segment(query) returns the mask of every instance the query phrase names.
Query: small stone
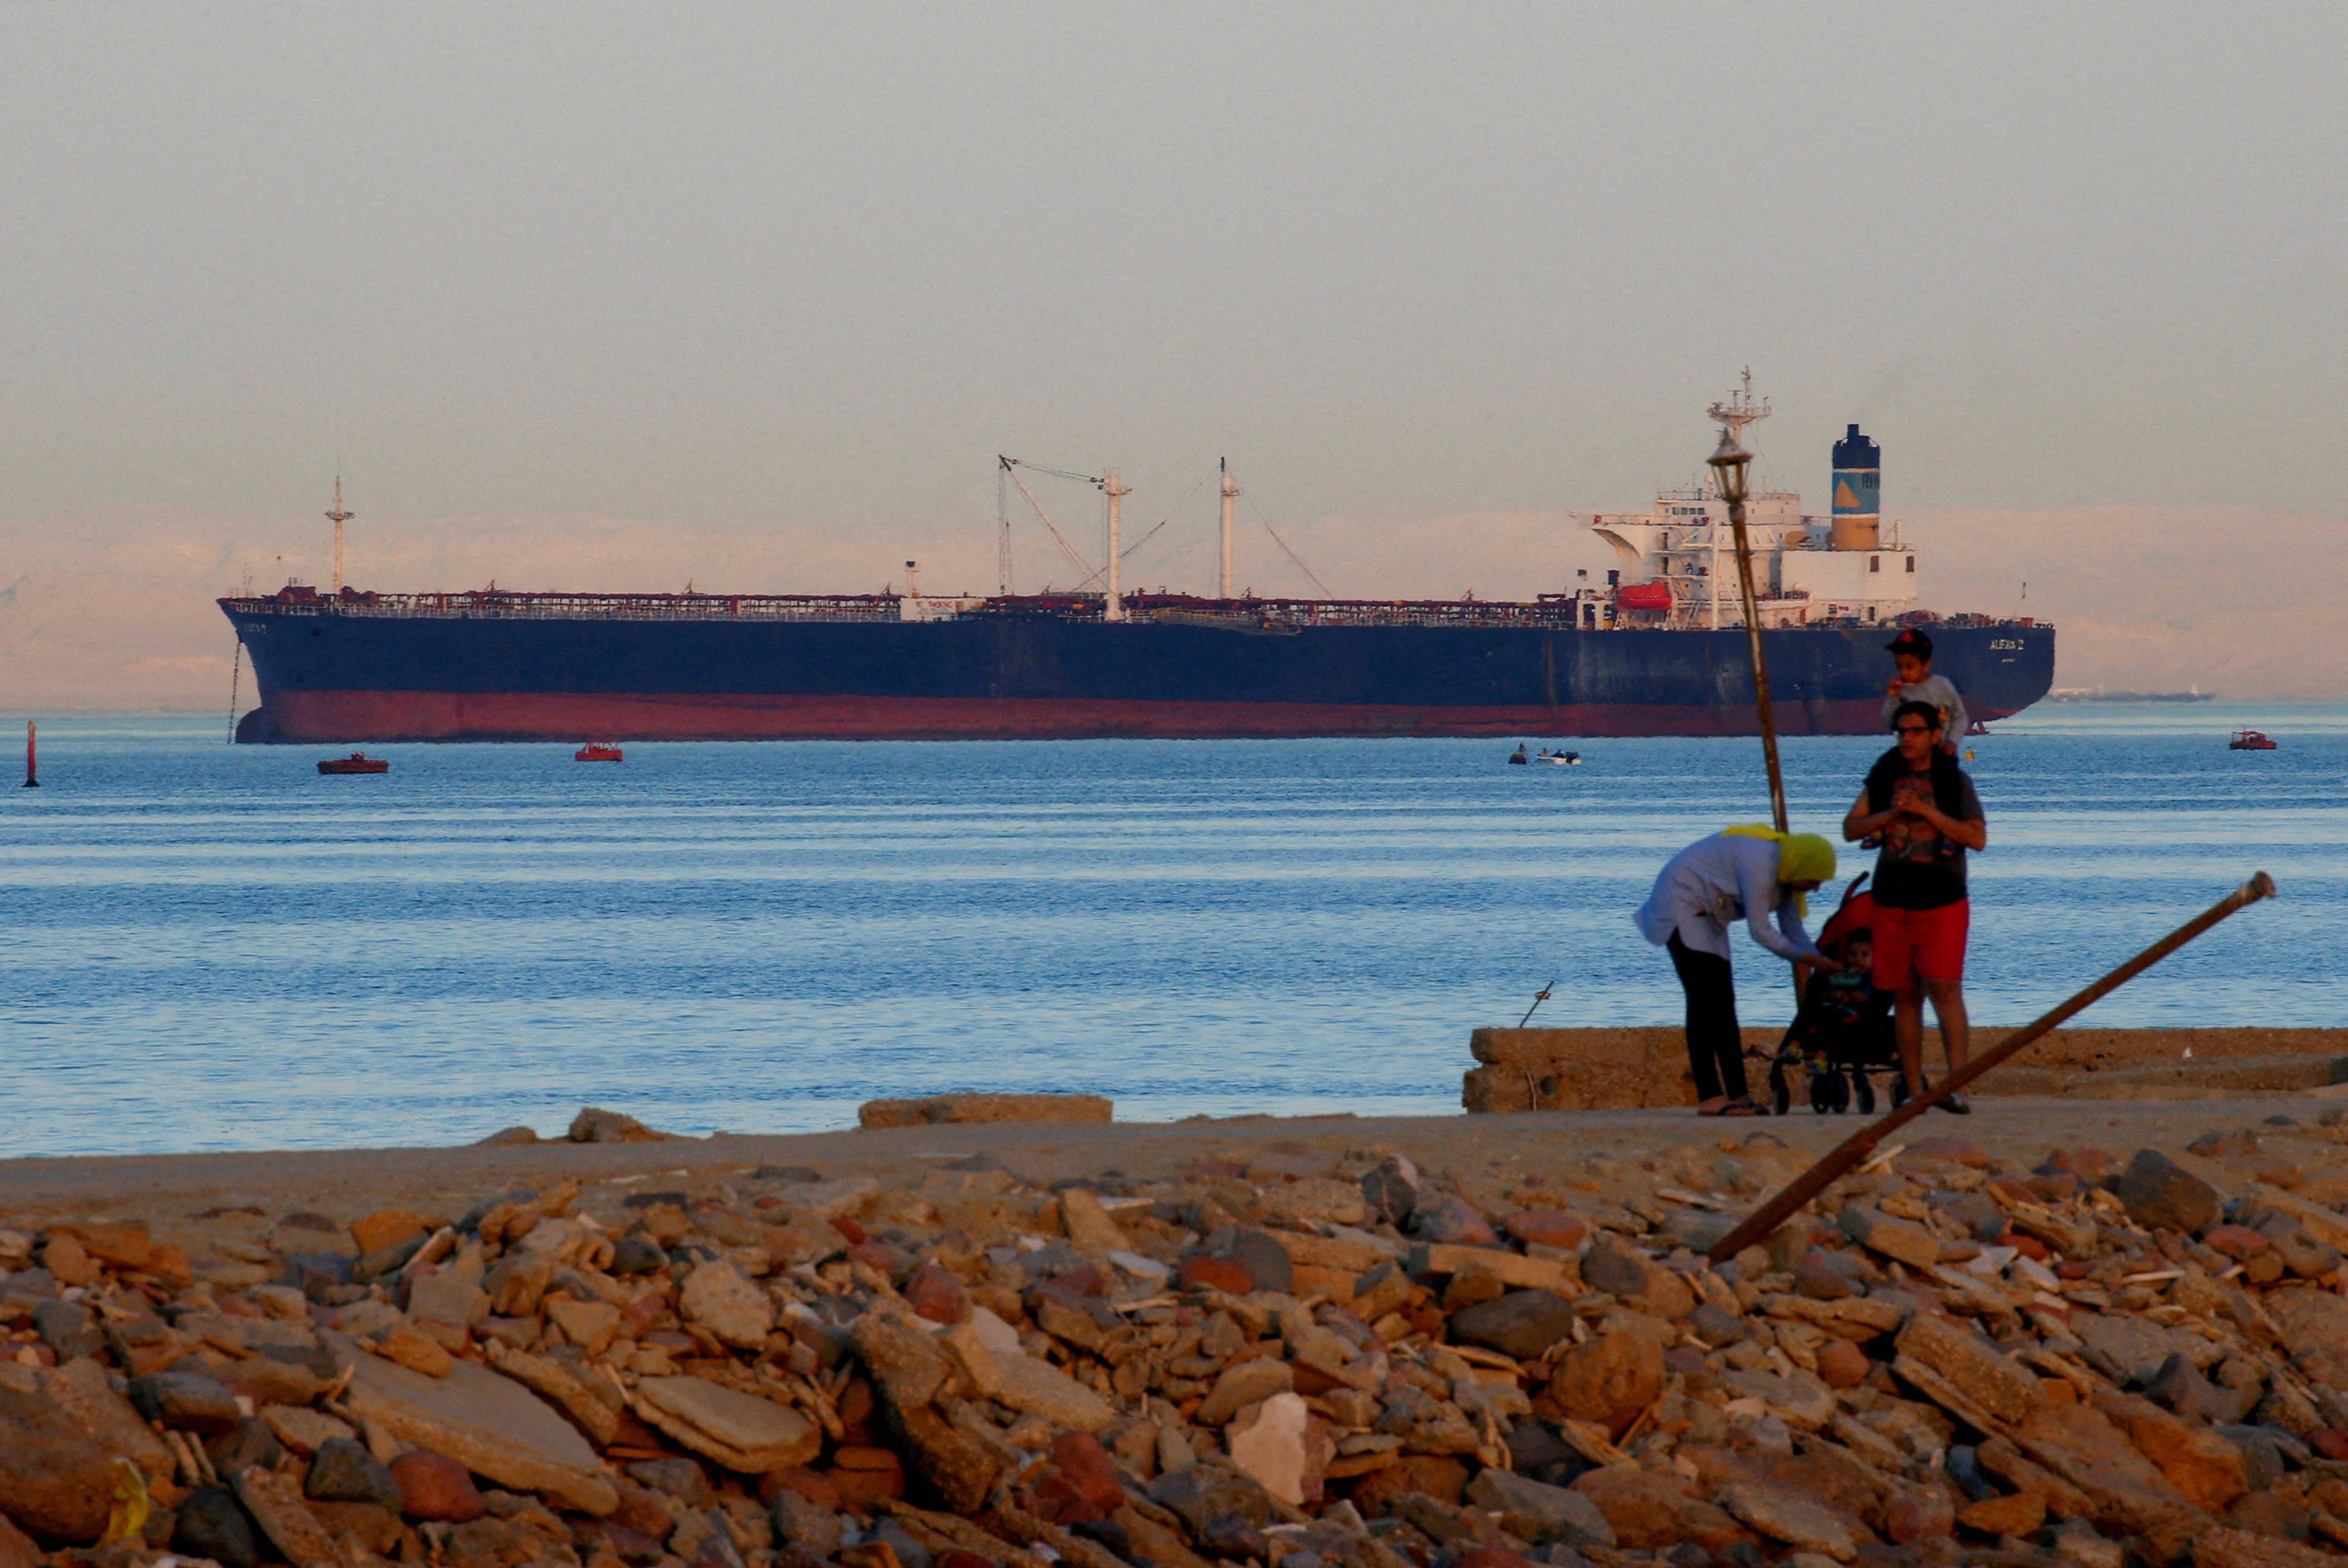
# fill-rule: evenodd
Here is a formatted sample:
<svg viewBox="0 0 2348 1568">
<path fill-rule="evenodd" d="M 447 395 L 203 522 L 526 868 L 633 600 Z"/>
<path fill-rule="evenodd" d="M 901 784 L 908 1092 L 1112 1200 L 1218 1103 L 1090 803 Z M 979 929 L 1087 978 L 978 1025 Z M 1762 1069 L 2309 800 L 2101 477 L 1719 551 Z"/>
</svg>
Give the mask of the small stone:
<svg viewBox="0 0 2348 1568">
<path fill-rule="evenodd" d="M 969 1315 L 970 1304 L 961 1283 L 951 1272 L 933 1263 L 923 1263 L 911 1271 L 901 1294 L 915 1314 L 928 1320 L 953 1326 Z"/>
<path fill-rule="evenodd" d="M 1302 1229 L 1323 1223 L 1361 1225 L 1370 1219 L 1369 1205 L 1358 1185 L 1324 1177 L 1306 1177 L 1292 1181 L 1276 1182 L 1264 1189 L 1259 1205 L 1267 1215 L 1290 1227 Z"/>
<path fill-rule="evenodd" d="M 2164 1360 L 2145 1389 L 2146 1396 L 2181 1417 L 2200 1418 L 2219 1427 L 2241 1421 L 2258 1402 L 2260 1388 L 2221 1388 L 2209 1381 L 2181 1352 L 2173 1352 Z"/>
<path fill-rule="evenodd" d="M 1857 1345 L 1847 1340 L 1836 1338 L 1828 1340 L 1818 1347 L 1816 1357 L 1818 1377 L 1830 1388 L 1840 1390 L 1857 1387 L 1866 1379 L 1873 1365 Z"/>
<path fill-rule="evenodd" d="M 1859 1286 L 1847 1272 L 1832 1265 L 1822 1253 L 1813 1248 L 1797 1263 L 1793 1271 L 1796 1292 L 1806 1298 L 1825 1301 L 1847 1299 L 1859 1294 Z"/>
<path fill-rule="evenodd" d="M 529 1126 L 517 1124 L 501 1130 L 476 1141 L 475 1147 L 492 1147 L 534 1145 L 541 1141 L 538 1133 Z"/>
<path fill-rule="evenodd" d="M 1509 1284 L 1496 1270 L 1476 1264 L 1455 1274 L 1445 1287 L 1439 1299 L 1440 1309 L 1448 1314 L 1497 1300 L 1509 1293 Z"/>
<path fill-rule="evenodd" d="M 646 1421 L 687 1446 L 739 1472 L 755 1474 L 808 1463 L 820 1452 L 823 1433 L 805 1415 L 772 1400 L 693 1377 L 643 1377 L 636 1386 L 635 1409 Z"/>
<path fill-rule="evenodd" d="M 1570 1304 L 1553 1291 L 1523 1288 L 1455 1313 L 1449 1320 L 1450 1335 L 1455 1340 L 1484 1346 L 1521 1360 L 1536 1358 L 1570 1334 L 1576 1315 Z"/>
<path fill-rule="evenodd" d="M 2037 1378 L 1998 1351 L 1971 1329 L 1926 1312 L 1917 1312 L 1895 1342 L 1899 1355 L 1919 1364 L 1945 1381 L 1961 1396 L 1998 1419 L 2019 1422 L 2042 1402 L 2045 1397 Z"/>
<path fill-rule="evenodd" d="M 1207 1427 L 1222 1427 L 1245 1407 L 1292 1389 L 1294 1371 L 1289 1363 L 1271 1357 L 1257 1357 L 1230 1365 L 1221 1372 L 1192 1418 L 1195 1424 Z"/>
<path fill-rule="evenodd" d="M 1721 1381 L 1736 1396 L 1761 1399 L 1767 1412 L 1796 1430 L 1819 1431 L 1835 1418 L 1838 1408 L 1834 1395 L 1819 1378 L 1797 1367 L 1784 1376 L 1764 1370 L 1724 1372 Z"/>
<path fill-rule="evenodd" d="M 2290 1540 L 2220 1526 L 2197 1535 L 2192 1545 L 2194 1568 L 2336 1568 L 2341 1559 L 2335 1554 L 2323 1553 Z"/>
<path fill-rule="evenodd" d="M 93 1311 L 82 1303 L 51 1299 L 36 1303 L 32 1315 L 35 1326 L 61 1365 L 80 1357 L 104 1358 L 107 1348 L 105 1339 L 97 1327 Z"/>
<path fill-rule="evenodd" d="M 644 1486 L 671 1496 L 688 1508 L 698 1508 L 709 1496 L 708 1476 L 701 1465 L 685 1458 L 671 1457 L 654 1460 L 631 1461 L 627 1467 L 629 1476 Z M 775 1473 L 786 1476 L 800 1473 L 794 1468 L 788 1467 Z M 829 1500 L 829 1505 L 837 1508 L 839 1499 L 835 1495 Z M 825 1498 L 816 1497 L 813 1501 L 827 1501 Z"/>
<path fill-rule="evenodd" d="M 2054 1550 L 2059 1559 L 2078 1568 L 2122 1568 L 2127 1555 L 2122 1542 L 2104 1537 L 2088 1520 L 2074 1518 L 2057 1526 L 2054 1532 Z"/>
<path fill-rule="evenodd" d="M 1855 1558 L 1864 1528 L 1838 1510 L 1797 1491 L 1776 1485 L 1734 1482 L 1720 1488 L 1715 1500 L 1722 1508 L 1765 1536 L 1801 1550 L 1823 1553 L 1839 1563 Z"/>
<path fill-rule="evenodd" d="M 2178 1492 L 2197 1507 L 2216 1513 L 2250 1489 L 2250 1479 L 2241 1449 L 2211 1429 L 2184 1420 L 2141 1398 L 2121 1395 L 2103 1403 L 2106 1414 L 2120 1427 L 2139 1452 L 2155 1463 Z"/>
<path fill-rule="evenodd" d="M 686 1320 L 706 1328 L 725 1344 L 738 1349 L 760 1349 L 775 1326 L 776 1311 L 773 1299 L 728 1264 L 712 1261 L 700 1264 L 688 1275 L 679 1295 L 678 1313 Z"/>
<path fill-rule="evenodd" d="M 349 1439 L 356 1435 L 349 1425 L 334 1417 L 305 1407 L 270 1404 L 260 1408 L 259 1417 L 284 1448 L 301 1457 L 310 1457 L 325 1443 L 335 1439 Z"/>
<path fill-rule="evenodd" d="M 408 1324 L 403 1322 L 388 1327 L 374 1340 L 374 1347 L 385 1357 L 412 1371 L 434 1377 L 446 1377 L 451 1369 L 452 1358 L 448 1350 Z"/>
<path fill-rule="evenodd" d="M 131 1401 L 143 1418 L 170 1429 L 209 1434 L 234 1431 L 243 1418 L 233 1395 L 215 1378 L 193 1369 L 172 1368 L 132 1379 L 128 1389 Z"/>
<path fill-rule="evenodd" d="M 245 1469 L 255 1465 L 273 1470 L 285 1459 L 284 1449 L 267 1426 L 256 1418 L 242 1419 L 234 1432 L 211 1437 L 204 1441 L 205 1455 L 221 1480 L 231 1482 Z"/>
<path fill-rule="evenodd" d="M 256 1464 L 241 1471 L 233 1481 L 234 1491 L 263 1534 L 273 1543 L 290 1564 L 306 1565 L 336 1561 L 335 1543 L 291 1480 Z"/>
<path fill-rule="evenodd" d="M 459 1523 L 480 1518 L 486 1511 L 484 1501 L 465 1467 L 455 1460 L 425 1449 L 411 1449 L 395 1458 L 386 1467 L 400 1492 L 400 1511 L 409 1518 L 424 1521 Z"/>
<path fill-rule="evenodd" d="M 1544 1245 L 1567 1250 L 1578 1250 L 1589 1237 L 1589 1226 L 1580 1217 L 1557 1209 L 1537 1208 L 1515 1212 L 1502 1218 L 1501 1225 L 1515 1239 L 1529 1245 Z"/>
<path fill-rule="evenodd" d="M 371 1502 L 335 1502 L 313 1501 L 308 1507 L 328 1535 L 341 1544 L 345 1534 L 355 1538 L 361 1546 L 379 1558 L 394 1556 L 406 1529 L 396 1511 Z"/>
<path fill-rule="evenodd" d="M 43 1568 L 43 1553 L 39 1544 L 21 1531 L 4 1514 L 0 1514 L 0 1568 Z"/>
<path fill-rule="evenodd" d="M 1230 1259 L 1192 1253 L 1181 1259 L 1176 1272 L 1176 1284 L 1182 1290 L 1214 1290 L 1231 1295 L 1245 1295 L 1253 1289 L 1253 1282 L 1245 1267 Z"/>
<path fill-rule="evenodd" d="M 1560 1541 L 1570 1546 L 1596 1545 L 1612 1550 L 1616 1537 L 1603 1512 L 1586 1496 L 1564 1487 L 1550 1485 L 1494 1466 L 1481 1470 L 1467 1491 L 1468 1499 L 1478 1506 L 1500 1514 L 1502 1527 L 1521 1539 L 1540 1543 Z"/>
<path fill-rule="evenodd" d="M 2032 1535 L 2044 1525 L 2047 1511 L 2044 1498 L 2033 1493 L 2023 1492 L 1992 1498 L 1971 1504 L 1957 1514 L 1956 1522 L 1963 1528 L 1999 1537 L 2023 1537 Z"/>
<path fill-rule="evenodd" d="M 223 1487 L 207 1486 L 195 1490 L 178 1506 L 170 1545 L 181 1556 L 213 1560 L 225 1568 L 254 1568 L 260 1557 L 260 1546 L 252 1522 L 233 1495 Z"/>
<path fill-rule="evenodd" d="M 411 1211 L 387 1207 L 352 1222 L 349 1229 L 361 1254 L 374 1253 L 426 1234 L 427 1227 L 424 1217 Z"/>
<path fill-rule="evenodd" d="M 1581 1274 L 1586 1284 L 1666 1321 L 1676 1321 L 1693 1308 L 1696 1297 L 1685 1280 L 1611 1235 L 1602 1234 L 1592 1241 L 1581 1260 Z"/>
<path fill-rule="evenodd" d="M 672 1140 L 675 1135 L 656 1131 L 635 1119 L 600 1108 L 585 1107 L 575 1117 L 567 1132 L 569 1141 L 587 1143 L 636 1143 Z"/>
<path fill-rule="evenodd" d="M 2272 1244 L 2269 1238 L 2258 1232 L 2240 1225 L 2222 1224 L 2211 1228 L 2201 1239 L 2204 1244 L 2230 1258 L 2240 1260 L 2269 1250 Z"/>
<path fill-rule="evenodd" d="M 1090 1433 L 1062 1433 L 1052 1444 L 1049 1467 L 1035 1486 L 1035 1493 L 1052 1522 L 1065 1525 L 1104 1521 L 1125 1504 L 1124 1486 L 1116 1462 Z"/>
<path fill-rule="evenodd" d="M 1613 1436 L 1623 1432 L 1661 1394 L 1667 1372 L 1663 1353 L 1653 1338 L 1643 1334 L 1617 1331 L 1599 1335 L 1560 1357 L 1539 1407 L 1545 1413 L 1601 1424 Z"/>
<path fill-rule="evenodd" d="M 389 1470 L 361 1442 L 349 1439 L 329 1439 L 315 1449 L 304 1480 L 304 1494 L 316 1501 L 376 1503 L 396 1511 L 403 1506 L 403 1492 Z"/>
<path fill-rule="evenodd" d="M 2198 1234 L 2219 1218 L 2219 1195 L 2211 1186 L 2153 1149 L 2139 1149 L 2113 1190 L 2134 1222 L 2148 1230 L 2168 1230 L 2185 1234 Z"/>
<path fill-rule="evenodd" d="M 788 1488 L 779 1491 L 768 1505 L 769 1519 L 778 1542 L 801 1546 L 821 1558 L 832 1558 L 840 1547 L 842 1529 L 836 1507 L 822 1506 Z"/>
<path fill-rule="evenodd" d="M 1929 1268 L 1939 1261 L 1941 1244 L 1938 1238 L 1920 1226 L 1891 1217 L 1866 1204 L 1849 1204 L 1838 1216 L 1845 1233 L 1860 1245 L 1913 1267 Z"/>
<path fill-rule="evenodd" d="M 1294 1283 L 1293 1264 L 1285 1248 L 1273 1237 L 1262 1231 L 1241 1231 L 1234 1240 L 1231 1256 L 1247 1272 L 1253 1290 L 1287 1293 L 1292 1290 Z"/>
<path fill-rule="evenodd" d="M 1251 1421 L 1232 1427 L 1228 1439 L 1231 1464 L 1252 1478 L 1272 1496 L 1294 1508 L 1320 1502 L 1325 1469 L 1334 1449 L 1324 1429 L 1318 1429 L 1303 1398 L 1292 1393 L 1278 1393 L 1264 1400 Z"/>
<path fill-rule="evenodd" d="M 668 1263 L 667 1256 L 656 1243 L 641 1235 L 631 1234 L 621 1238 L 613 1243 L 613 1257 L 608 1272 L 618 1277 L 627 1277 L 654 1273 Z"/>
<path fill-rule="evenodd" d="M 1060 1191 L 1059 1200 L 1063 1222 L 1070 1245 L 1089 1257 L 1103 1257 L 1113 1252 L 1131 1250 L 1131 1241 L 1107 1212 L 1095 1194 L 1081 1187 L 1069 1187 Z"/>
<path fill-rule="evenodd" d="M 1755 1537 L 1750 1530 L 1728 1512 L 1695 1497 L 1691 1483 L 1678 1475 L 1653 1472 L 1623 1465 L 1592 1470 L 1576 1480 L 1571 1489 L 1591 1498 L 1604 1514 L 1622 1550 L 1651 1553 L 1685 1543 L 1696 1545 L 1718 1560 L 1742 1543 L 1749 1550 Z"/>
<path fill-rule="evenodd" d="M 77 1238 L 68 1233 L 57 1232 L 50 1234 L 42 1251 L 42 1264 L 61 1285 L 85 1287 L 95 1284 L 100 1275 L 98 1267 Z"/>
<path fill-rule="evenodd" d="M 564 1342 L 586 1352 L 590 1357 L 601 1354 L 615 1337 L 622 1319 L 619 1308 L 605 1301 L 581 1301 L 565 1295 L 549 1295 L 541 1304 L 545 1319 L 561 1330 Z"/>
<path fill-rule="evenodd" d="M 113 1507 L 113 1462 L 61 1408 L 40 1397 L 0 1385 L 0 1512 L 35 1534 L 77 1543 L 98 1539 Z"/>
<path fill-rule="evenodd" d="M 1945 1489 L 1929 1484 L 1899 1487 L 1884 1506 L 1884 1534 L 1899 1545 L 1951 1535 L 1955 1524 L 1955 1506 Z"/>
<path fill-rule="evenodd" d="M 1394 1463 L 1361 1479 L 1354 1487 L 1351 1499 L 1359 1511 L 1372 1518 L 1389 1513 L 1395 1501 L 1406 1495 L 1423 1495 L 1454 1506 L 1461 1501 L 1468 1480 L 1467 1469 L 1459 1460 L 1447 1456 L 1406 1455 Z"/>
<path fill-rule="evenodd" d="M 1481 1212 L 1471 1202 L 1453 1192 L 1422 1193 L 1413 1210 L 1410 1222 L 1412 1233 L 1431 1243 L 1482 1246 L 1495 1243 L 1498 1238 Z"/>
</svg>

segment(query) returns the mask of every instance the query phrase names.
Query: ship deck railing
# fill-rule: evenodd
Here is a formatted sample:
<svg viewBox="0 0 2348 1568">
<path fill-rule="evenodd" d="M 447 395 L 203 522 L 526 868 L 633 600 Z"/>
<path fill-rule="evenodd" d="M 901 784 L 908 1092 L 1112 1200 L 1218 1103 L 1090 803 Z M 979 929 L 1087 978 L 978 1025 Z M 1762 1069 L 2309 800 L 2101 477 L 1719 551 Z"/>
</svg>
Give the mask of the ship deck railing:
<svg viewBox="0 0 2348 1568">
<path fill-rule="evenodd" d="M 243 614 L 403 619 L 829 622 L 894 624 L 903 622 L 899 594 L 605 594 L 477 591 L 440 593 L 383 593 L 345 590 L 340 595 L 245 595 L 221 599 L 223 608 Z M 1214 599 L 1167 593 L 1135 593 L 1124 599 L 1130 620 L 1277 631 L 1313 627 L 1406 626 L 1581 630 L 1579 601 L 1560 596 L 1540 602 L 1293 599 Z M 1046 594 L 994 596 L 958 614 L 929 622 L 1033 617 L 1099 621 L 1103 608 L 1098 596 Z M 1982 614 L 1957 614 L 1938 623 L 1954 627 L 2033 624 Z M 1794 608 L 1802 601 L 1793 593 L 1762 600 L 1762 609 Z M 1608 630 L 1668 629 L 1619 622 Z M 1673 607 L 1680 616 L 1701 603 L 1684 599 Z M 1843 626 L 1841 619 L 1813 626 Z"/>
</svg>

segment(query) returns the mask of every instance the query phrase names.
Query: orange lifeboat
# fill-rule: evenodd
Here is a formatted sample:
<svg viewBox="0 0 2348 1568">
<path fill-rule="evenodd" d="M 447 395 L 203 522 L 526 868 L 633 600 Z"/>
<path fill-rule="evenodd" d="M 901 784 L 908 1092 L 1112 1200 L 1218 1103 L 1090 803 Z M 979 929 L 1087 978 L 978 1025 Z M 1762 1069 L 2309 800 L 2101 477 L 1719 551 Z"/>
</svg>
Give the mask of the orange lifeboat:
<svg viewBox="0 0 2348 1568">
<path fill-rule="evenodd" d="M 316 765 L 318 772 L 324 775 L 387 774 L 389 764 L 387 759 L 371 758 L 359 752 L 355 752 L 346 758 L 322 759 Z"/>
<path fill-rule="evenodd" d="M 574 760 L 581 762 L 619 762 L 623 760 L 623 752 L 619 747 L 604 743 L 591 743 L 585 745 L 574 753 Z"/>
</svg>

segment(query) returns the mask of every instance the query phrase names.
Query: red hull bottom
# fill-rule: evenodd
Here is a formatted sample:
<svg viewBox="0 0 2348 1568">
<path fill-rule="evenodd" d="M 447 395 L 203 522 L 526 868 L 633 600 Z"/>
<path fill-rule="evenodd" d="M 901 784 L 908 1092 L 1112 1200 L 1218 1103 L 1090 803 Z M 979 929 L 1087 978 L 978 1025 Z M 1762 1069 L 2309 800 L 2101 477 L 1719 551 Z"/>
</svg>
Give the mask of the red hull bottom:
<svg viewBox="0 0 2348 1568">
<path fill-rule="evenodd" d="M 464 694 L 383 691 L 282 691 L 270 694 L 254 738 L 307 744 L 332 742 L 571 740 L 588 733 L 622 740 L 1184 738 L 1350 737 L 1622 737 L 1754 735 L 1758 729 L 1753 709 L 1670 705 L 1608 705 L 1454 707 L 1036 699 L 602 694 Z M 1879 734 L 1879 703 L 1869 700 L 1782 703 L 1776 711 L 1781 734 Z"/>
</svg>

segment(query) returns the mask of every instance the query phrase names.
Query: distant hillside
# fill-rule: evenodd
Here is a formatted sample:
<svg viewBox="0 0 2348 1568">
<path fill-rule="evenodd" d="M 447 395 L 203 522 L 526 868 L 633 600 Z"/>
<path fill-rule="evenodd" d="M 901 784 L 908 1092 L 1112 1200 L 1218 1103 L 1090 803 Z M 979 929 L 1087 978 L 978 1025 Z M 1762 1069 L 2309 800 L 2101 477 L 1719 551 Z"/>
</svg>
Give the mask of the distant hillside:
<svg viewBox="0 0 2348 1568">
<path fill-rule="evenodd" d="M 2026 611 L 2061 626 L 2059 686 L 2153 691 L 2201 687 L 2233 698 L 2340 699 L 2339 671 L 2348 665 L 2348 521 L 2232 510 L 2111 507 L 2031 512 L 1946 510 L 1922 514 L 1910 525 L 1931 607 L 2013 613 L 2027 578 Z M 294 574 L 325 581 L 324 525 L 305 521 L 190 518 L 149 513 L 107 520 L 15 524 L 0 535 L 0 705 L 14 709 L 226 708 L 232 643 L 212 600 L 249 581 L 266 592 Z M 901 578 L 904 559 L 922 559 L 926 588 L 991 590 L 995 570 L 988 520 L 730 526 L 592 518 L 458 519 L 395 523 L 365 516 L 351 532 L 351 578 L 363 585 L 396 590 L 486 585 L 572 589 L 874 590 Z M 1560 514 L 1530 512 L 1411 519 L 1330 517 L 1282 527 L 1284 536 L 1337 594 L 1518 597 L 1569 584 L 1577 567 L 1602 574 L 1612 554 Z M 1128 560 L 1128 583 L 1197 585 L 1212 565 L 1201 541 L 1171 528 Z M 1258 527 L 1241 536 L 1240 582 L 1267 594 L 1309 593 L 1309 584 Z M 1030 531 L 1020 537 L 1020 585 L 1033 590 L 1045 580 L 1046 545 Z M 1076 573 L 1053 552 L 1051 579 L 1065 586 Z M 1081 546 L 1098 547 L 1084 527 L 1068 528 Z"/>
</svg>

